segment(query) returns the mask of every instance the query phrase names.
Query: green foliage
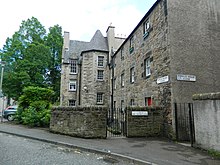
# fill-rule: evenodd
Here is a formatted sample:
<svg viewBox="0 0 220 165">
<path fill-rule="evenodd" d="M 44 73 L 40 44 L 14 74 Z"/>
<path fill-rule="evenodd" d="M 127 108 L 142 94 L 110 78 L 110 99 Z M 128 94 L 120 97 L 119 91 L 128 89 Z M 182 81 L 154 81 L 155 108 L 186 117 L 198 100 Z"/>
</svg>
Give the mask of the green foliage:
<svg viewBox="0 0 220 165">
<path fill-rule="evenodd" d="M 45 43 L 50 49 L 50 54 L 49 67 L 49 71 L 47 75 L 47 81 L 50 82 L 52 88 L 55 92 L 55 97 L 58 98 L 60 94 L 60 85 L 61 67 L 61 60 L 62 50 L 63 40 L 62 33 L 62 29 L 59 25 L 55 25 L 54 27 L 49 28 L 49 34 L 47 35 Z"/>
<path fill-rule="evenodd" d="M 35 18 L 33 16 L 32 18 L 22 22 L 20 27 L 18 31 L 14 33 L 12 37 L 7 39 L 2 51 L 0 53 L 3 61 L 6 61 L 7 65 L 6 64 L 5 69 L 3 87 L 3 92 L 10 98 L 18 99 L 22 93 L 22 89 L 28 86 L 36 86 L 45 88 L 50 87 L 56 92 L 55 94 L 56 98 L 54 101 L 59 97 L 60 85 L 60 71 L 62 48 L 63 43 L 62 32 L 62 28 L 58 25 L 49 28 L 49 32 L 47 35 L 45 27 Z"/>
<path fill-rule="evenodd" d="M 19 99 L 19 107 L 16 115 L 16 119 L 19 123 L 31 126 L 41 126 L 46 127 L 44 126 L 49 126 L 50 118 L 50 111 L 52 103 L 53 95 L 54 97 L 54 92 L 50 89 L 42 88 L 38 87 L 34 87 L 30 86 L 23 89 L 23 93 Z"/>
<path fill-rule="evenodd" d="M 18 116 L 20 119 L 20 123 L 26 125 L 33 127 L 48 127 L 50 122 L 50 117 L 51 113 L 49 109 L 42 109 L 39 111 L 37 111 L 35 107 L 30 106 L 30 107 L 26 109 L 19 114 L 16 115 L 16 116 L 18 120 Z"/>
<path fill-rule="evenodd" d="M 215 158 L 220 159 L 220 152 L 213 149 L 209 149 L 211 150 L 208 150 L 208 154 Z"/>
<path fill-rule="evenodd" d="M 35 106 L 37 108 L 38 105 L 44 104 L 46 109 L 47 108 L 50 106 L 48 104 L 52 102 L 54 94 L 54 91 L 50 89 L 38 87 L 34 87 L 30 86 L 23 89 L 23 93 L 19 99 L 19 108 L 20 106 L 23 110 L 24 109 L 30 106 Z M 40 102 L 42 103 L 39 103 Z"/>
</svg>

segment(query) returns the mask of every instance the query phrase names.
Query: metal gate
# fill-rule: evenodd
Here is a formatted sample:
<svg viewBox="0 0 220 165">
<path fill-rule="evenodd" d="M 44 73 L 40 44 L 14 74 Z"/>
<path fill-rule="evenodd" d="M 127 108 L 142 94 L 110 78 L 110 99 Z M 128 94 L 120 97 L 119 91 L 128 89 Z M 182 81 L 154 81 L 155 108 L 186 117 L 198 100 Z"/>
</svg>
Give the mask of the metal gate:
<svg viewBox="0 0 220 165">
<path fill-rule="evenodd" d="M 193 104 L 191 103 L 176 103 L 174 104 L 175 110 L 175 115 L 176 137 L 177 141 L 190 141 L 192 146 L 195 141 L 194 120 L 193 108 Z"/>
<path fill-rule="evenodd" d="M 109 110 L 108 114 L 107 123 L 107 137 L 121 137 L 126 136 L 126 115 L 125 110 L 123 110 L 119 108 L 117 109 Z"/>
</svg>

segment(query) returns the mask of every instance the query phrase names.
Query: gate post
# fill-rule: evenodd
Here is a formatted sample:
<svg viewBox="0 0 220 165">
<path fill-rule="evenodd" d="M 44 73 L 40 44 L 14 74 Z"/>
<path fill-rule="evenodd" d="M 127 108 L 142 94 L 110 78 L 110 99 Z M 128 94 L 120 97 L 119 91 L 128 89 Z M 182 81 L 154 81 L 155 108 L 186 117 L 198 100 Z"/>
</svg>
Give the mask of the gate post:
<svg viewBox="0 0 220 165">
<path fill-rule="evenodd" d="M 177 142 L 179 140 L 178 131 L 178 118 L 177 107 L 177 103 L 174 103 L 175 115 L 175 124 L 176 138 Z"/>
<path fill-rule="evenodd" d="M 192 104 L 190 103 L 188 103 L 189 113 L 189 117 L 190 131 L 190 137 L 191 147 L 193 147 L 194 139 L 194 124 L 193 113 Z"/>
</svg>

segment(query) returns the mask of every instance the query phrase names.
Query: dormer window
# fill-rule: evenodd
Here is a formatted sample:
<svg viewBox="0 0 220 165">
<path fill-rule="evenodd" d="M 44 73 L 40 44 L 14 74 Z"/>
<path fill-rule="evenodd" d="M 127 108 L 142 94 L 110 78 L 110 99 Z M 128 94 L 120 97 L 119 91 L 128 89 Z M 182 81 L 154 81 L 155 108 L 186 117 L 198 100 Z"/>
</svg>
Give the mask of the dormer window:
<svg viewBox="0 0 220 165">
<path fill-rule="evenodd" d="M 150 22 L 148 18 L 144 23 L 143 26 L 143 37 L 145 38 L 149 35 L 150 27 Z"/>
<path fill-rule="evenodd" d="M 129 50 L 130 54 L 134 51 L 134 37 L 133 35 L 130 39 L 130 46 Z"/>
</svg>

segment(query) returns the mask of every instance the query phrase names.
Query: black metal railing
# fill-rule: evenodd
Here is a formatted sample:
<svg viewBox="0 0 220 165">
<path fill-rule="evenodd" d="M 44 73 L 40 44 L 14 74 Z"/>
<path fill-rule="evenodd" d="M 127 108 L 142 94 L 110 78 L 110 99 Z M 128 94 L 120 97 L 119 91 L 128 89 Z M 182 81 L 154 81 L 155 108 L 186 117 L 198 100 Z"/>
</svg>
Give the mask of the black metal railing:
<svg viewBox="0 0 220 165">
<path fill-rule="evenodd" d="M 117 137 L 126 136 L 126 115 L 125 110 L 123 110 L 119 108 L 117 109 L 113 109 L 113 111 L 109 110 L 107 120 L 107 137 Z"/>
</svg>

